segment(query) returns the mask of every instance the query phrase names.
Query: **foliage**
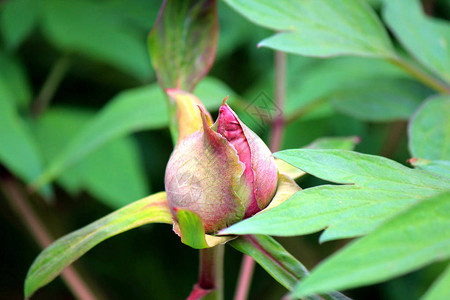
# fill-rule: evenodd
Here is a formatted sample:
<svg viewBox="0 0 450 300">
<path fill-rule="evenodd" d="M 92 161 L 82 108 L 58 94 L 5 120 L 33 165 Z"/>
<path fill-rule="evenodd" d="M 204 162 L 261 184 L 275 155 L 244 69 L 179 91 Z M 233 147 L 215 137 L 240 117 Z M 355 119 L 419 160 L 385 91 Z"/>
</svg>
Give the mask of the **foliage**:
<svg viewBox="0 0 450 300">
<path fill-rule="evenodd" d="M 225 95 L 244 123 L 268 141 L 273 120 L 282 112 L 285 122 L 282 150 L 274 154 L 287 190 L 264 211 L 220 231 L 220 235 L 205 235 L 199 217 L 189 211 L 179 211 L 180 240 L 168 230 L 162 239 L 159 226 L 151 226 L 125 236 L 111 250 L 105 244 L 88 253 L 82 264 L 100 266 L 88 269 L 101 288 L 120 298 L 138 298 L 147 293 L 159 298 L 179 298 L 188 295 L 195 253 L 182 245 L 166 248 L 173 238 L 195 248 L 206 248 L 226 241 L 234 248 L 253 257 L 273 278 L 289 291 L 291 297 L 343 299 L 347 297 L 334 290 L 350 289 L 349 297 L 368 298 L 374 295 L 389 299 L 444 299 L 449 297 L 450 213 L 450 95 L 450 7 L 447 1 L 428 1 L 422 8 L 420 0 L 331 0 L 315 1 L 223 0 L 173 1 L 119 0 L 11 0 L 0 5 L 0 184 L 13 175 L 29 192 L 36 192 L 28 200 L 46 225 L 58 235 L 83 227 L 57 240 L 37 257 L 25 280 L 25 296 L 29 296 L 52 280 L 68 265 L 101 242 L 120 233 L 145 224 L 159 222 L 173 224 L 163 192 L 132 202 L 163 189 L 164 169 L 178 132 L 177 105 L 167 97 L 164 88 L 180 88 L 194 93 L 214 116 Z M 26 265 L 12 261 L 2 275 L 11 277 L 10 289 L 19 290 L 27 268 L 38 249 L 20 253 L 22 239 L 4 243 L 8 254 Z M 274 75 L 272 56 L 274 51 L 288 52 L 284 106 L 272 99 Z M 286 292 L 257 270 L 257 283 L 251 288 L 255 299 L 281 298 Z M 64 298 L 65 289 L 54 285 L 56 292 L 44 287 L 40 292 L 43 298 Z M 239 258 L 230 251 L 225 270 L 239 263 Z M 7 236 L 23 236 L 14 226 L 4 226 Z M 0 220 L 7 225 L 16 222 L 6 209 Z M 175 272 L 159 261 L 183 264 Z M 232 297 L 232 286 L 227 283 L 226 298 Z M 317 244 L 316 236 L 298 237 L 322 231 Z M 402 285 L 408 286 L 400 296 L 395 292 Z M 293 242 L 269 236 L 290 236 Z M 288 253 L 301 243 L 304 247 L 292 254 Z M 299 192 L 289 175 L 304 189 Z M 123 268 L 127 268 L 130 278 L 125 278 Z M 354 289 L 376 283 L 381 285 Z M 148 276 L 157 281 L 148 284 Z M 233 268 L 230 278 L 237 277 Z"/>
</svg>

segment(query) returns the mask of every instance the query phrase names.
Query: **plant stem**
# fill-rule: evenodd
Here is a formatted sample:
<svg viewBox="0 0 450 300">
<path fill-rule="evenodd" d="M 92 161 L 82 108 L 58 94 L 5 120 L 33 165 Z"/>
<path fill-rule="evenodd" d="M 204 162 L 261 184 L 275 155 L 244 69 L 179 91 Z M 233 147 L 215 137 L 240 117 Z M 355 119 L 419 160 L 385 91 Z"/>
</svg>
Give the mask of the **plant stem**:
<svg viewBox="0 0 450 300">
<path fill-rule="evenodd" d="M 218 245 L 211 248 L 200 249 L 199 279 L 188 299 L 193 300 L 199 299 L 206 300 L 223 300 L 223 269 L 224 247 L 223 245 Z"/>
<path fill-rule="evenodd" d="M 56 62 L 52 68 L 37 96 L 33 104 L 32 109 L 32 116 L 37 117 L 43 112 L 44 112 L 51 101 L 56 91 L 63 79 L 69 69 L 71 62 L 71 57 L 67 54 L 63 54 Z"/>
<path fill-rule="evenodd" d="M 247 299 L 250 285 L 253 273 L 254 267 L 255 262 L 253 258 L 247 255 L 243 255 L 243 260 L 241 266 L 240 275 L 239 279 L 238 284 L 234 298 L 236 300 L 243 300 Z"/>
<path fill-rule="evenodd" d="M 389 158 L 393 158 L 398 148 L 401 144 L 403 138 L 406 132 L 407 126 L 407 121 L 394 121 L 389 127 L 389 131 L 387 135 L 381 151 L 380 155 Z"/>
<path fill-rule="evenodd" d="M 275 51 L 275 104 L 278 110 L 279 110 L 279 114 L 275 118 L 272 124 L 272 129 L 270 141 L 270 148 L 272 152 L 278 151 L 281 147 L 284 129 L 285 124 L 284 115 L 284 111 L 286 91 L 285 84 L 286 86 L 286 63 L 287 57 L 286 53 L 279 51 Z"/>
<path fill-rule="evenodd" d="M 437 91 L 441 93 L 450 94 L 450 87 L 446 84 L 435 78 L 409 62 L 398 56 L 396 56 L 388 60 L 388 61 L 397 66 L 401 68 L 426 85 Z"/>
<path fill-rule="evenodd" d="M 9 176 L 2 179 L 0 183 L 5 195 L 11 206 L 18 214 L 24 224 L 40 246 L 41 248 L 45 248 L 52 243 L 52 239 L 42 223 L 27 202 L 16 180 Z M 61 274 L 64 281 L 76 299 L 85 300 L 92 300 L 97 298 L 73 267 L 69 266 Z"/>
</svg>

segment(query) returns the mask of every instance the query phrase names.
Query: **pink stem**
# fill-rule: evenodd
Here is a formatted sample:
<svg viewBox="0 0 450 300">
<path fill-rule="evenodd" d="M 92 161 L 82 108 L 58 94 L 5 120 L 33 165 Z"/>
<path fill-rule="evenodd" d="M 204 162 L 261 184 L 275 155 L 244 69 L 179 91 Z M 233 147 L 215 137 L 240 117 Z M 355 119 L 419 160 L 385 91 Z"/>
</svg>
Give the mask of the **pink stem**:
<svg viewBox="0 0 450 300">
<path fill-rule="evenodd" d="M 52 239 L 42 223 L 27 202 L 17 182 L 13 178 L 7 177 L 1 180 L 1 185 L 6 196 L 14 210 L 16 210 L 18 214 L 27 228 L 41 247 L 44 248 L 51 244 Z M 73 267 L 69 266 L 61 274 L 64 281 L 71 291 L 75 298 L 82 300 L 92 300 L 97 299 L 87 285 Z"/>
</svg>

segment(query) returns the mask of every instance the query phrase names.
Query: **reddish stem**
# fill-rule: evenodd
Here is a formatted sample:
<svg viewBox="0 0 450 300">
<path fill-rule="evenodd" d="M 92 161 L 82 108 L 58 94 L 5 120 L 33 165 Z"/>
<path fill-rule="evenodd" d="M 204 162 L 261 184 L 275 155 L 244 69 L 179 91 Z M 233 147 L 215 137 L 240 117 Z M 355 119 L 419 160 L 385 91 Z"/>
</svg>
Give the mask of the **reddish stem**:
<svg viewBox="0 0 450 300">
<path fill-rule="evenodd" d="M 236 300 L 243 300 L 247 299 L 250 285 L 253 273 L 254 267 L 255 262 L 253 258 L 247 255 L 244 255 L 243 260 L 241 266 L 240 276 L 237 289 L 234 298 Z"/>
<path fill-rule="evenodd" d="M 10 204 L 18 214 L 29 231 L 33 236 L 41 248 L 45 248 L 52 243 L 52 239 L 42 223 L 27 202 L 17 182 L 13 178 L 8 177 L 2 178 L 1 185 L 6 196 Z M 82 300 L 92 300 L 97 299 L 87 285 L 81 278 L 79 274 L 69 265 L 61 274 L 64 281 L 76 298 Z"/>
</svg>

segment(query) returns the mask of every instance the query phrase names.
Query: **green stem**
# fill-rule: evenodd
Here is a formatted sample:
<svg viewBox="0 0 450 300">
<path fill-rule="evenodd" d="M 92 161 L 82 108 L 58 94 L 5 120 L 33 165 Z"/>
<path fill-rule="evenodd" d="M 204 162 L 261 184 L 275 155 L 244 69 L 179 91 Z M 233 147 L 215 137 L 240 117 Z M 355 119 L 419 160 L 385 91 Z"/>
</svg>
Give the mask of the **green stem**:
<svg viewBox="0 0 450 300">
<path fill-rule="evenodd" d="M 223 300 L 223 269 L 224 249 L 224 245 L 217 245 L 217 246 L 210 248 L 201 249 L 200 252 L 199 280 L 197 284 L 194 288 L 193 292 L 201 292 L 202 291 L 209 292 L 204 296 L 200 298 L 204 300 Z M 194 296 L 193 297 L 193 293 L 189 299 L 201 299 Z"/>
<path fill-rule="evenodd" d="M 450 87 L 446 84 L 435 78 L 409 62 L 400 57 L 396 56 L 387 60 L 390 61 L 389 62 L 401 68 L 426 85 L 437 91 L 441 93 L 450 94 Z"/>
<path fill-rule="evenodd" d="M 65 54 L 56 61 L 50 72 L 33 104 L 32 111 L 33 116 L 37 117 L 43 112 L 45 111 L 52 99 L 64 77 L 69 69 L 71 62 L 71 58 L 69 54 Z"/>
</svg>

